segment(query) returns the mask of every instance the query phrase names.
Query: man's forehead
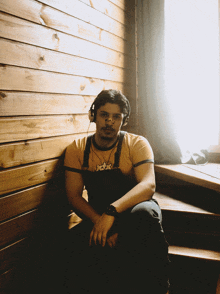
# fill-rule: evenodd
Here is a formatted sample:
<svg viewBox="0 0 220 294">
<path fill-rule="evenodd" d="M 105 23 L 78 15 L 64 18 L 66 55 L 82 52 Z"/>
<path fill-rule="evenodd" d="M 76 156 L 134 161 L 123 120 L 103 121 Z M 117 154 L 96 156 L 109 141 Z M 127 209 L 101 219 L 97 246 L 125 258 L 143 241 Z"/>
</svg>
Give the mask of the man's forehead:
<svg viewBox="0 0 220 294">
<path fill-rule="evenodd" d="M 102 106 L 98 109 L 101 112 L 105 111 L 103 112 L 113 113 L 117 113 L 121 114 L 122 113 L 120 108 L 118 104 L 106 103 L 106 104 Z"/>
</svg>

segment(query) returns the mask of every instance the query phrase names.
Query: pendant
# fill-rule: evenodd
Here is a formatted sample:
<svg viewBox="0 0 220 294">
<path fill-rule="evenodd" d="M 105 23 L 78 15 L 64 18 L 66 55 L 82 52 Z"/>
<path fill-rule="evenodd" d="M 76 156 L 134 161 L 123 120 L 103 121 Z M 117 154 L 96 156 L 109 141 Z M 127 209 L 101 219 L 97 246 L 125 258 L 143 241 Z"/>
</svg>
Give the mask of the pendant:
<svg viewBox="0 0 220 294">
<path fill-rule="evenodd" d="M 111 164 L 106 164 L 105 162 L 101 165 L 97 165 L 96 170 L 97 171 L 111 170 L 112 168 L 112 164 L 110 163 Z"/>
</svg>

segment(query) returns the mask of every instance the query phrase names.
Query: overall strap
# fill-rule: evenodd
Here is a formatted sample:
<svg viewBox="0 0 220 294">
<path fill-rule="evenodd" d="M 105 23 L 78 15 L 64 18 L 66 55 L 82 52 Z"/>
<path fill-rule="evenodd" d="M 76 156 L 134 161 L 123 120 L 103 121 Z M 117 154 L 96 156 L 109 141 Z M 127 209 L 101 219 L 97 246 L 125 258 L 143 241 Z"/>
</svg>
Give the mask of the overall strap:
<svg viewBox="0 0 220 294">
<path fill-rule="evenodd" d="M 115 152 L 115 157 L 114 166 L 112 167 L 117 168 L 119 167 L 119 163 L 121 151 L 122 145 L 123 140 L 126 133 L 125 131 L 121 131 L 119 136 L 119 140 L 116 153 Z"/>
<path fill-rule="evenodd" d="M 89 135 L 87 138 L 86 146 L 84 152 L 84 157 L 83 166 L 81 167 L 86 167 L 84 168 L 88 167 L 89 157 L 90 149 L 92 138 L 93 135 Z"/>
<path fill-rule="evenodd" d="M 121 131 L 119 136 L 119 140 L 116 153 L 115 154 L 114 168 L 118 168 L 119 167 L 119 163 L 121 151 L 122 145 L 123 140 L 126 133 L 127 132 Z M 93 135 L 91 135 L 87 137 L 86 148 L 85 146 L 84 154 L 83 167 L 87 168 L 88 166 L 89 158 L 90 148 L 92 140 Z"/>
</svg>

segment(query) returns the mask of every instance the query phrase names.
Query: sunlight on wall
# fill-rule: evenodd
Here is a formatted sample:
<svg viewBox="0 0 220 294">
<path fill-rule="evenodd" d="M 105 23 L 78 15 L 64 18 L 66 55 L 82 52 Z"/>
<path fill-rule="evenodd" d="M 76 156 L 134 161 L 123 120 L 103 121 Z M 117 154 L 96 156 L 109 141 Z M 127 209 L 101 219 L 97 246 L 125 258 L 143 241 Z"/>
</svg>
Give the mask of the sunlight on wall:
<svg viewBox="0 0 220 294">
<path fill-rule="evenodd" d="M 207 148 L 210 144 L 218 144 L 219 122 L 219 40 L 218 17 L 218 0 L 165 0 L 165 85 L 166 97 L 173 119 L 177 140 L 182 150 Z"/>
</svg>

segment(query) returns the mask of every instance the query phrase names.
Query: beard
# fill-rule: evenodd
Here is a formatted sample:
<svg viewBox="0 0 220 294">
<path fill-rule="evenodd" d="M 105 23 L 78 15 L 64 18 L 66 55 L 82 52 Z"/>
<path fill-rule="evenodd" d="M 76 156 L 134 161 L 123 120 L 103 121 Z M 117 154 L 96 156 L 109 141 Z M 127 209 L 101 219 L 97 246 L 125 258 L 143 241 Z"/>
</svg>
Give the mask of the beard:
<svg viewBox="0 0 220 294">
<path fill-rule="evenodd" d="M 101 139 L 107 141 L 112 141 L 114 139 L 111 137 L 101 136 Z"/>
<path fill-rule="evenodd" d="M 111 128 L 105 127 L 106 128 L 102 128 L 102 129 L 104 133 L 104 134 L 101 135 L 101 139 L 105 140 L 106 141 L 110 141 L 114 140 L 116 136 L 115 131 L 115 130 Z M 105 136 L 106 131 L 108 133 L 110 134 L 108 135 L 106 134 Z"/>
</svg>

